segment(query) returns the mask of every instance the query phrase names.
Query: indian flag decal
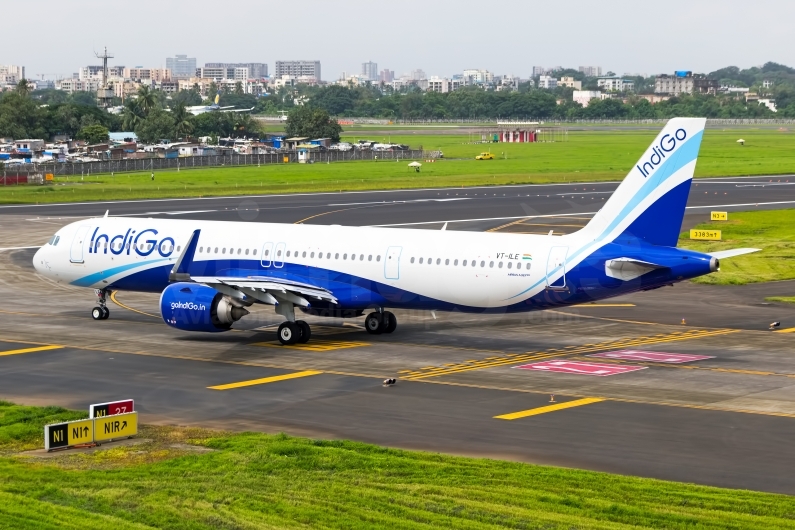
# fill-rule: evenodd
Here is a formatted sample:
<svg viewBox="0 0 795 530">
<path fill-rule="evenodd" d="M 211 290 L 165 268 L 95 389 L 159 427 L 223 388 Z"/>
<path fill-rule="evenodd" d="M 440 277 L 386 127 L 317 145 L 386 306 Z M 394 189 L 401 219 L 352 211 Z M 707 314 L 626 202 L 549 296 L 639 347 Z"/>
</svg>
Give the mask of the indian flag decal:
<svg viewBox="0 0 795 530">
<path fill-rule="evenodd" d="M 532 260 L 532 255 L 530 254 L 523 254 L 522 260 Z"/>
</svg>

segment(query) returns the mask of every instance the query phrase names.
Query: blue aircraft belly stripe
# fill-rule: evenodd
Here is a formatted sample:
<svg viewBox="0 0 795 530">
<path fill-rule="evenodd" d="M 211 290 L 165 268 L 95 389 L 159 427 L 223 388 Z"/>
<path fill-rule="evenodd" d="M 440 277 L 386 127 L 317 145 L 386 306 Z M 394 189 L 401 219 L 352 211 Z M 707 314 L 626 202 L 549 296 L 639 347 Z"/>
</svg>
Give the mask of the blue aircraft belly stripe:
<svg viewBox="0 0 795 530">
<path fill-rule="evenodd" d="M 100 281 L 107 279 L 118 274 L 132 270 L 137 268 L 141 268 L 158 262 L 167 261 L 167 258 L 162 258 L 139 263 L 133 263 L 120 266 L 109 269 L 83 277 L 71 282 L 72 285 L 87 287 L 95 284 Z"/>
</svg>

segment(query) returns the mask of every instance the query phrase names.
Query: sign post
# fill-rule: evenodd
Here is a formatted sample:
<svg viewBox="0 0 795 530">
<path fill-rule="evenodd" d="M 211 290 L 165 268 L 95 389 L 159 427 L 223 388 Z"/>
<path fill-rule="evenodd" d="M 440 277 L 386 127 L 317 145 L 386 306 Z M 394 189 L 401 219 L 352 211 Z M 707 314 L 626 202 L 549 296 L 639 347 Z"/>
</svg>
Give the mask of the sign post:
<svg viewBox="0 0 795 530">
<path fill-rule="evenodd" d="M 134 412 L 134 400 L 128 399 L 129 400 L 124 400 L 90 405 L 89 414 L 89 418 L 96 418 Z"/>
</svg>

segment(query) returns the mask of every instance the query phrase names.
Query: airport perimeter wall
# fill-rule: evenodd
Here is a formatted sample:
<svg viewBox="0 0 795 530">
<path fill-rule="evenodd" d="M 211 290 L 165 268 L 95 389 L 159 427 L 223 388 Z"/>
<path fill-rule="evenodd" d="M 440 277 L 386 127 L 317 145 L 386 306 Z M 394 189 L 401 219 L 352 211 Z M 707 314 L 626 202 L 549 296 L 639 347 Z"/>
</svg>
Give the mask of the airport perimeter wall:
<svg viewBox="0 0 795 530">
<path fill-rule="evenodd" d="M 0 186 L 33 183 L 39 183 L 40 176 L 51 174 L 55 176 L 65 176 L 155 171 L 160 170 L 186 170 L 205 167 L 226 167 L 292 163 L 299 163 L 299 153 L 294 151 L 269 154 L 247 155 L 239 154 L 224 156 L 220 155 L 196 156 L 173 158 L 149 158 L 114 160 L 94 162 L 64 162 L 44 164 L 27 164 L 19 166 L 5 167 L 0 176 Z M 308 152 L 305 156 L 305 163 L 321 163 L 360 160 L 419 160 L 440 158 L 440 151 L 409 150 L 382 151 L 360 150 L 352 150 L 347 152 L 336 151 L 318 152 Z"/>
</svg>

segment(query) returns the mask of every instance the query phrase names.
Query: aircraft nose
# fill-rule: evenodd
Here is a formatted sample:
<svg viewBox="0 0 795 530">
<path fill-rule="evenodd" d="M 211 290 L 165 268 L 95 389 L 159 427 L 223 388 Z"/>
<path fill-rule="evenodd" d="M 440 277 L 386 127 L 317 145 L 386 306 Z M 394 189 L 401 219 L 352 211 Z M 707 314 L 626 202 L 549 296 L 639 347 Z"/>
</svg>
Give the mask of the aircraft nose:
<svg viewBox="0 0 795 530">
<path fill-rule="evenodd" d="M 33 261 L 33 265 L 35 269 L 39 272 L 43 272 L 44 266 L 43 261 L 44 263 L 44 255 L 45 251 L 43 246 L 34 254 Z"/>
</svg>

